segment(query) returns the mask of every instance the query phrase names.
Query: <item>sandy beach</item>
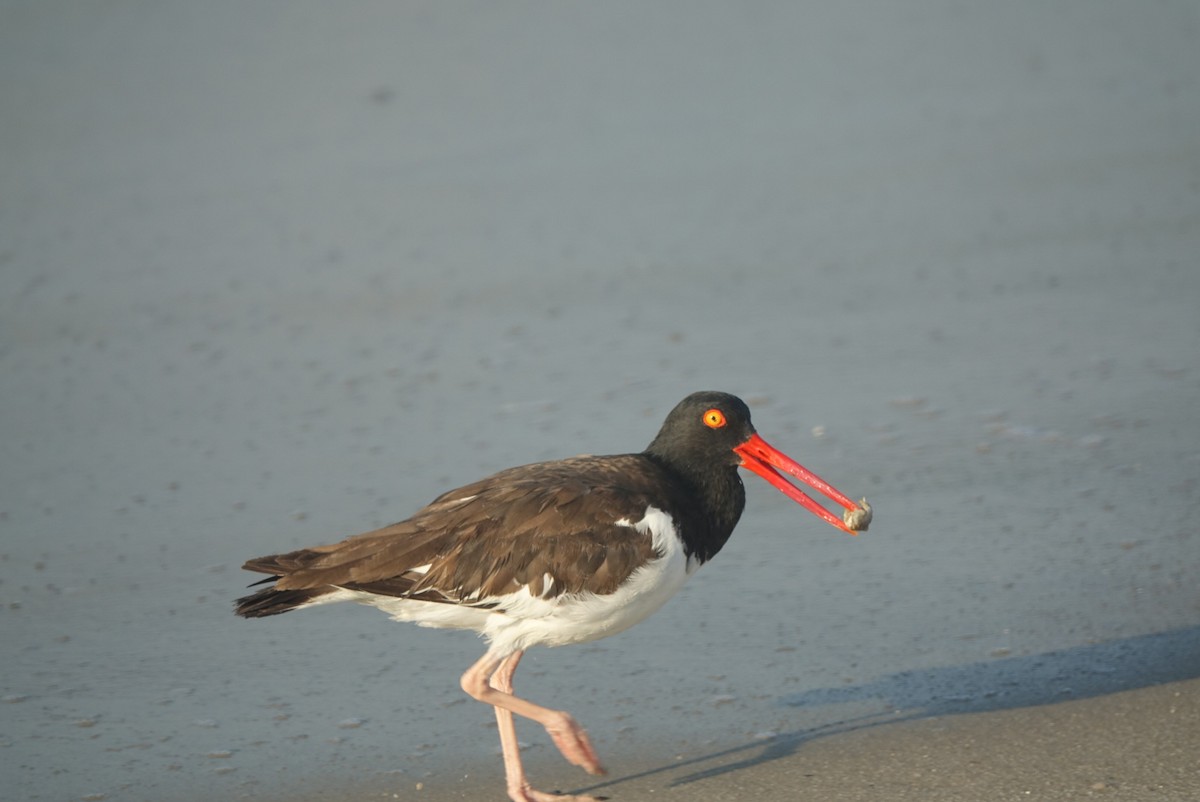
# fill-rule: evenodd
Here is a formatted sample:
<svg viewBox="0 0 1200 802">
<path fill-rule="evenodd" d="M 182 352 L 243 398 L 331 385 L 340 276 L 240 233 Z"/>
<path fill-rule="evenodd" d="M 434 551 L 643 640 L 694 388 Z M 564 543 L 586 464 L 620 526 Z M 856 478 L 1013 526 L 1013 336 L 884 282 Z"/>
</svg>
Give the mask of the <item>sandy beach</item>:
<svg viewBox="0 0 1200 802">
<path fill-rule="evenodd" d="M 1200 785 L 1197 755 L 1200 744 L 1200 682 L 1193 680 L 1112 694 L 1085 701 L 1070 701 L 1017 710 L 926 718 L 900 723 L 850 723 L 823 733 L 798 734 L 700 754 L 679 754 L 657 764 L 641 763 L 635 758 L 604 780 L 562 789 L 615 799 L 791 800 L 804 799 L 867 802 L 876 800 L 978 802 L 998 800 L 1194 800 Z M 495 779 L 459 772 L 410 783 L 374 781 L 347 788 L 297 789 L 297 800 L 409 798 L 438 801 L 497 798 Z M 565 770 L 548 761 L 535 763 L 547 777 L 562 777 Z"/>
<path fill-rule="evenodd" d="M 461 694 L 457 679 L 484 648 L 475 637 L 394 624 L 374 610 L 341 605 L 252 622 L 233 617 L 247 558 L 336 540 L 405 517 L 443 491 L 512 465 L 578 454 L 640 451 L 687 392 L 718 388 L 745 397 L 764 437 L 876 511 L 869 533 L 840 535 L 751 476 L 746 511 L 728 547 L 652 619 L 607 641 L 527 655 L 517 688 L 532 699 L 572 711 L 588 728 L 611 772 L 601 784 L 563 764 L 536 726 L 519 727 L 535 783 L 623 800 L 1200 800 L 1200 313 L 1200 13 L 1193 2 L 848 3 L 185 3 L 0 2 L 0 798 L 16 800 L 212 800 L 503 799 L 493 715 Z"/>
</svg>

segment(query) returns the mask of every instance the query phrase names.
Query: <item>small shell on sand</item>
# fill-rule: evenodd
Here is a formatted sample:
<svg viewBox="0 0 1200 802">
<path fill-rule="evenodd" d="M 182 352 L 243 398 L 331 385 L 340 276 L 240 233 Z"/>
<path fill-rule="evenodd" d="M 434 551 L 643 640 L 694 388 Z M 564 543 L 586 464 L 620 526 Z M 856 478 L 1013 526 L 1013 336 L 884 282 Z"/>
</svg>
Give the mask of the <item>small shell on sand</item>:
<svg viewBox="0 0 1200 802">
<path fill-rule="evenodd" d="M 872 519 L 872 507 L 864 497 L 858 503 L 857 508 L 844 510 L 842 518 L 845 524 L 851 529 L 857 532 L 867 530 Z"/>
</svg>

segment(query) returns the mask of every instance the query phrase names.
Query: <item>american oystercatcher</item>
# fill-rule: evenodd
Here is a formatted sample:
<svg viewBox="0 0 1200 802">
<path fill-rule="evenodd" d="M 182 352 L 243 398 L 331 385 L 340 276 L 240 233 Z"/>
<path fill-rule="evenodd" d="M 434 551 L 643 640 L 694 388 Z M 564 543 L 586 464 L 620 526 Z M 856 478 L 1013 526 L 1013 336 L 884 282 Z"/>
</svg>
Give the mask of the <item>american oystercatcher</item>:
<svg viewBox="0 0 1200 802">
<path fill-rule="evenodd" d="M 763 440 L 754 430 L 746 404 L 734 395 L 700 391 L 688 396 L 671 411 L 658 434 L 643 453 L 606 456 L 585 456 L 515 467 L 442 495 L 407 520 L 336 543 L 249 560 L 243 568 L 268 575 L 269 586 L 237 601 L 236 614 L 253 619 L 329 602 L 352 601 L 376 606 L 395 619 L 429 627 L 475 630 L 490 643 L 485 655 L 461 676 L 461 687 L 472 697 L 495 707 L 510 798 L 518 802 L 565 799 L 532 789 L 520 761 L 513 713 L 541 723 L 567 761 L 595 775 L 604 771 L 586 732 L 568 713 L 538 705 L 513 693 L 512 677 L 525 650 L 534 645 L 556 646 L 590 641 L 623 631 L 660 608 L 695 570 L 718 553 L 731 534 L 744 508 L 744 489 L 736 468 L 747 468 L 832 525 L 850 533 L 866 528 L 870 506 L 861 506 Z M 801 480 L 846 508 L 845 523 L 779 474 L 779 470 Z"/>
</svg>

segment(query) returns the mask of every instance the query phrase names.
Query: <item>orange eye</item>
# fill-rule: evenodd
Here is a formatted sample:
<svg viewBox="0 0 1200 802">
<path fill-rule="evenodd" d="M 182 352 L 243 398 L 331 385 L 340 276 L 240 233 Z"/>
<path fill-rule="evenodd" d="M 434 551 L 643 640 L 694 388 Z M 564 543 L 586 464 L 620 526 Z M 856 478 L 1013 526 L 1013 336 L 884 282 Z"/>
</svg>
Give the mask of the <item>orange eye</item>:
<svg viewBox="0 0 1200 802">
<path fill-rule="evenodd" d="M 714 408 L 705 412 L 703 416 L 703 421 L 706 426 L 714 429 L 724 427 L 727 422 L 725 415 L 721 410 Z"/>
</svg>

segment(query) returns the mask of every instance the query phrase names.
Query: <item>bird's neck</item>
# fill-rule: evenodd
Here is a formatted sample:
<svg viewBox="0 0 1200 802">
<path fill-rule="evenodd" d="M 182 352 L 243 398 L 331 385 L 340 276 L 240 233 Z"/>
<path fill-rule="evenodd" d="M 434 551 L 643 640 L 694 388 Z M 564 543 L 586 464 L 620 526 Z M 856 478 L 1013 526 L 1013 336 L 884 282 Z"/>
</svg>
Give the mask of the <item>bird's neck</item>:
<svg viewBox="0 0 1200 802">
<path fill-rule="evenodd" d="M 695 501 L 691 507 L 674 511 L 679 517 L 679 530 L 687 554 L 702 564 L 716 555 L 728 540 L 742 513 L 745 501 L 744 487 L 735 465 L 715 467 L 710 463 L 693 463 L 687 460 L 667 457 L 648 451 L 645 455 L 667 471 L 687 490 L 686 497 Z"/>
</svg>

